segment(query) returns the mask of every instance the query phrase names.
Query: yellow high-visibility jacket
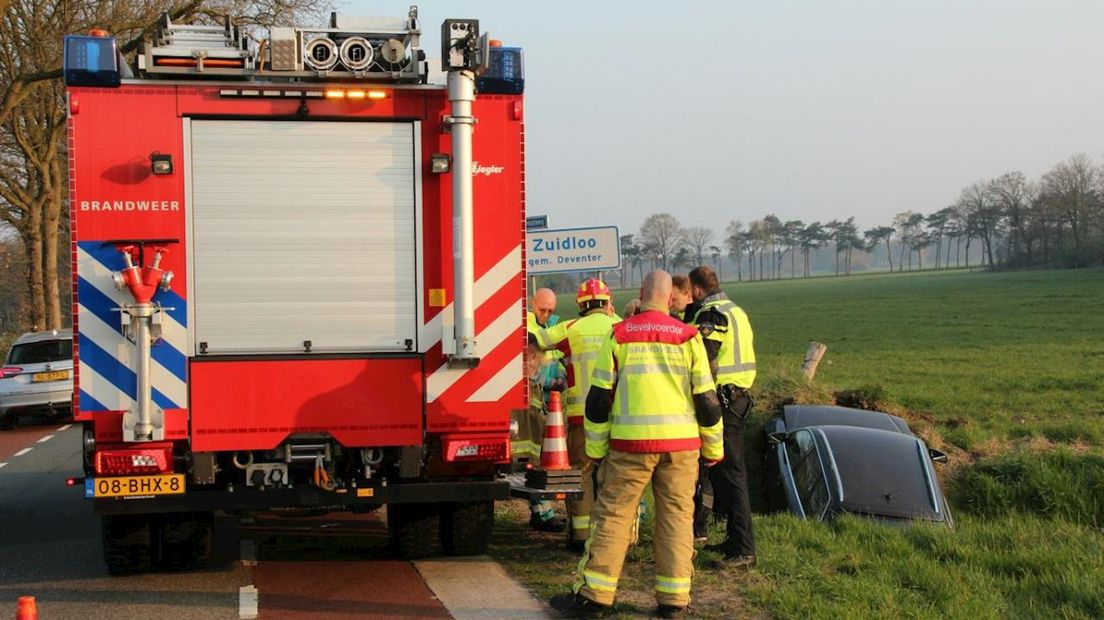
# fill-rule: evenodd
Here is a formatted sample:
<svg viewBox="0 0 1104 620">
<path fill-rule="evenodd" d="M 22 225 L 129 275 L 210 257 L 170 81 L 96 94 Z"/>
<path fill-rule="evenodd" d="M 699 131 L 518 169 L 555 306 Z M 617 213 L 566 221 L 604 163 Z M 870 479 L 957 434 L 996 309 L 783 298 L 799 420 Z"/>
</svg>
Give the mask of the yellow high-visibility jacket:
<svg viewBox="0 0 1104 620">
<path fill-rule="evenodd" d="M 615 323 L 614 319 L 601 309 L 594 309 L 584 316 L 573 320 L 562 322 L 538 332 L 536 336 L 538 344 L 541 348 L 547 350 L 555 348 L 563 354 L 563 362 L 567 368 L 567 389 L 565 395 L 564 413 L 569 424 L 582 425 L 585 411 L 585 400 L 590 388 L 591 373 L 599 351 L 607 339 Z"/>
<path fill-rule="evenodd" d="M 612 404 L 607 407 L 592 405 L 588 397 L 585 425 L 588 457 L 599 459 L 605 457 L 610 450 L 639 453 L 671 452 L 700 449 L 704 458 L 715 461 L 723 459 L 722 423 L 713 380 L 699 330 L 655 309 L 646 310 L 616 325 L 599 352 L 591 380 L 592 388 L 613 391 Z"/>
<path fill-rule="evenodd" d="M 746 389 L 751 387 L 756 377 L 756 361 L 753 344 L 753 332 L 747 315 L 740 307 L 731 302 L 722 291 L 704 298 L 702 307 L 691 322 L 698 327 L 709 349 L 716 351 L 716 357 L 710 361 L 714 371 L 714 378 L 717 385 L 732 385 Z"/>
</svg>

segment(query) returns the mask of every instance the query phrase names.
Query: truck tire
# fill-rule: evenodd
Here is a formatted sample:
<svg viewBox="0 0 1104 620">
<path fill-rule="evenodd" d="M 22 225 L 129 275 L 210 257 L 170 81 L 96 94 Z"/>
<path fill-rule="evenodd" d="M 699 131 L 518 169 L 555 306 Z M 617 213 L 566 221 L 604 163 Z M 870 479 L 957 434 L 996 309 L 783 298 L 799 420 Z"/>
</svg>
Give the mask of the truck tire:
<svg viewBox="0 0 1104 620">
<path fill-rule="evenodd" d="M 452 504 L 445 506 L 442 516 L 442 541 L 446 554 L 456 556 L 485 555 L 493 533 L 494 517 L 494 501 Z"/>
<path fill-rule="evenodd" d="M 195 513 L 171 513 L 164 515 L 158 532 L 159 550 L 158 566 L 171 572 L 201 568 L 205 565 L 211 554 L 213 531 L 213 512 L 197 512 Z"/>
<path fill-rule="evenodd" d="M 414 560 L 438 555 L 440 551 L 439 543 L 440 519 L 439 510 L 437 504 L 387 504 L 387 524 L 392 547 L 399 559 Z"/>
<path fill-rule="evenodd" d="M 144 515 L 122 515 L 118 516 L 104 516 L 101 522 L 104 558 L 110 575 L 122 575 L 149 572 L 152 566 L 153 550 L 153 540 L 149 517 Z"/>
</svg>

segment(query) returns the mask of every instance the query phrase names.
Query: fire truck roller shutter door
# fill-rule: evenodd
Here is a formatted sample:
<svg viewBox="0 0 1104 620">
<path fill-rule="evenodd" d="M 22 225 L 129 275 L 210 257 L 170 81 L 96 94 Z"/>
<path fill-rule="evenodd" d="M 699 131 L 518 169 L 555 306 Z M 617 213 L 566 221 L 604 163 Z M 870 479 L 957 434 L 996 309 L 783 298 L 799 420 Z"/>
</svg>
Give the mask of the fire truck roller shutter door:
<svg viewBox="0 0 1104 620">
<path fill-rule="evenodd" d="M 193 120 L 190 132 L 192 294 L 195 354 L 204 342 L 206 353 L 252 354 L 304 352 L 304 341 L 310 341 L 310 352 L 405 351 L 417 333 L 415 173 L 414 123 L 237 120 L 231 121 Z"/>
</svg>

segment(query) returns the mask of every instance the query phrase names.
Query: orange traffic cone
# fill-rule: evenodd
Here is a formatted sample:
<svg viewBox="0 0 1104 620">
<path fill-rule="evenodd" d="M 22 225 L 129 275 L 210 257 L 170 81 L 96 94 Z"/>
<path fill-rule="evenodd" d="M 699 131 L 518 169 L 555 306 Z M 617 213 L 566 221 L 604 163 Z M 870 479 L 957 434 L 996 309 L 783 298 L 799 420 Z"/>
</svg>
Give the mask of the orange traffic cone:
<svg viewBox="0 0 1104 620">
<path fill-rule="evenodd" d="M 35 597 L 31 596 L 23 596 L 18 599 L 18 603 L 16 616 L 16 620 L 38 620 L 38 615 L 36 601 Z"/>
<path fill-rule="evenodd" d="M 545 470 L 567 470 L 571 469 L 568 456 L 563 414 L 560 399 L 560 393 L 553 391 L 550 395 L 543 440 L 541 455 L 541 468 Z"/>
</svg>

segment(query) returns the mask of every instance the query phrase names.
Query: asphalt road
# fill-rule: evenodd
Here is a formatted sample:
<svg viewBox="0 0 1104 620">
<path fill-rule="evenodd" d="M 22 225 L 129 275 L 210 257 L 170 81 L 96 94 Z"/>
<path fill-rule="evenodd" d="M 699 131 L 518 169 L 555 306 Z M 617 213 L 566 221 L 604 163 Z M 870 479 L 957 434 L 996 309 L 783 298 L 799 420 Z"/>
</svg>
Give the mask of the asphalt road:
<svg viewBox="0 0 1104 620">
<path fill-rule="evenodd" d="M 251 601 L 258 600 L 261 619 L 370 618 L 451 618 L 412 564 L 390 560 L 385 554 L 386 529 L 380 516 L 327 516 L 311 519 L 264 518 L 241 526 L 236 519 L 221 518 L 217 524 L 215 561 L 206 571 L 108 577 L 102 557 L 99 521 L 83 497 L 82 488 L 65 487 L 65 477 L 80 476 L 80 427 L 54 425 L 0 432 L 0 558 L 0 617 L 14 615 L 17 598 L 24 595 L 36 596 L 41 620 L 80 619 L 200 620 L 251 617 Z"/>
</svg>

